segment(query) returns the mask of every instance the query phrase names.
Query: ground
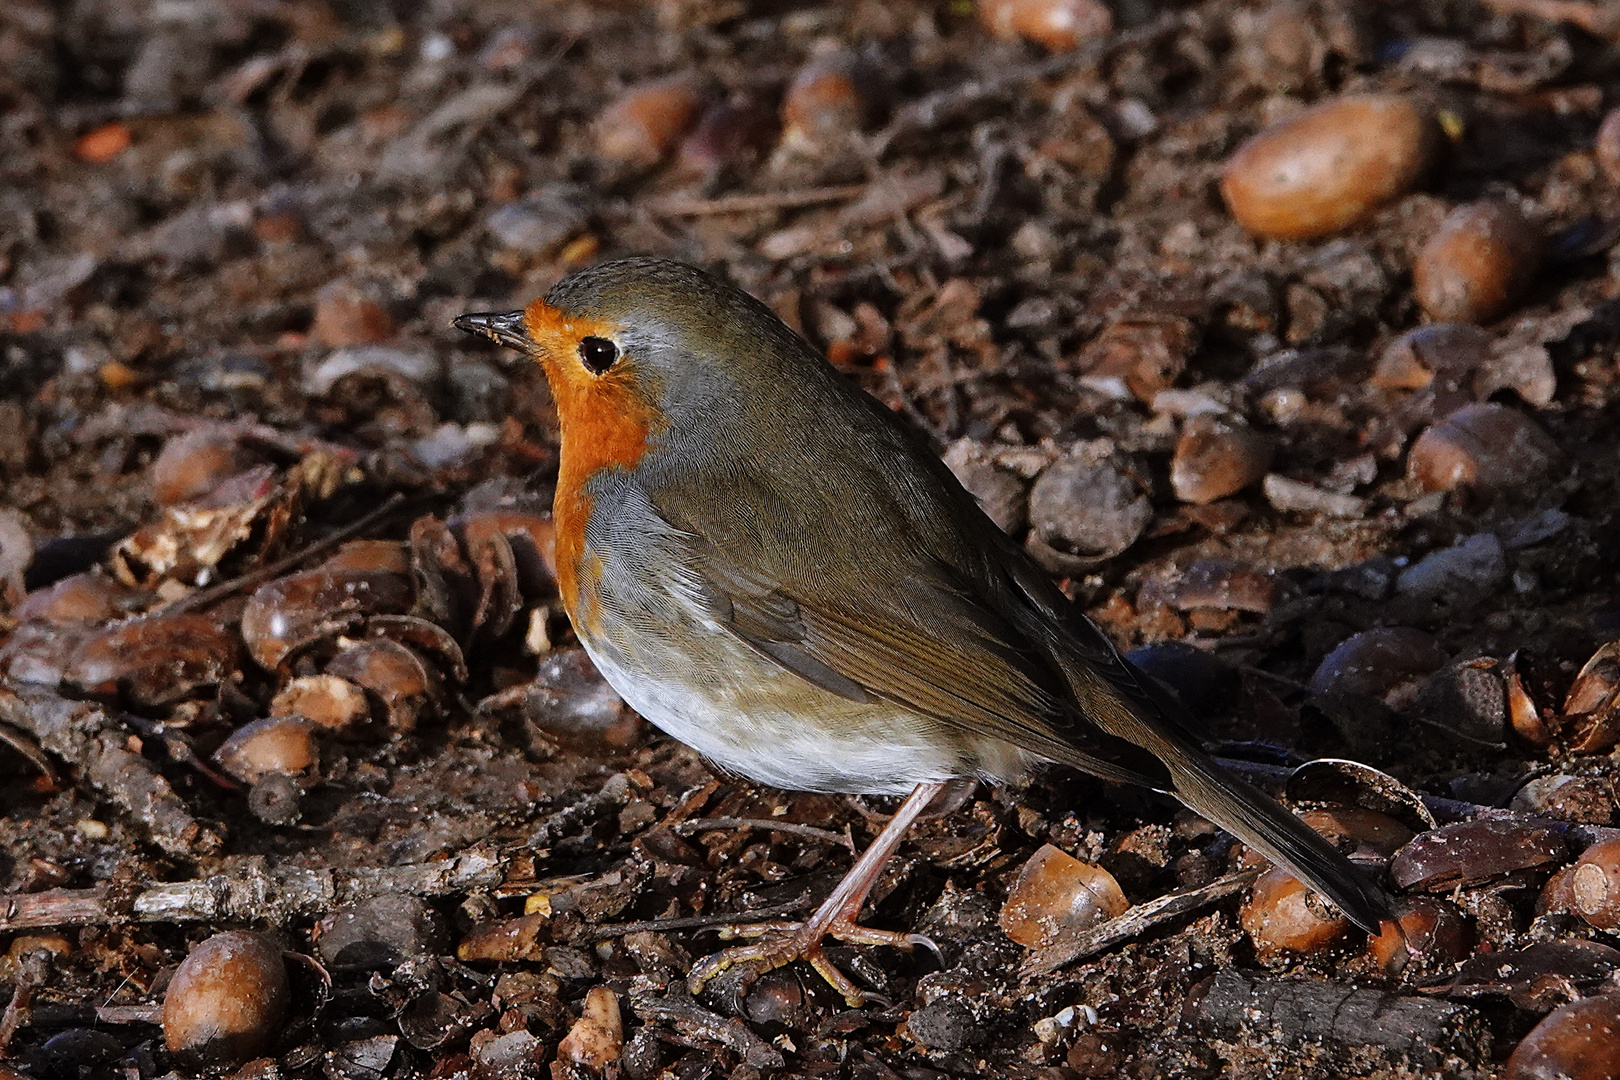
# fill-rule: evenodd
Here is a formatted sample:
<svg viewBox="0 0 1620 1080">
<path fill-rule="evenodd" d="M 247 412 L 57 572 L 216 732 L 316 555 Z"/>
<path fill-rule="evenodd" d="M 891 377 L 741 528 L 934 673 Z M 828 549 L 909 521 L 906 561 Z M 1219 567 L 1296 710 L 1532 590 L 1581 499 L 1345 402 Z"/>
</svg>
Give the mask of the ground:
<svg viewBox="0 0 1620 1080">
<path fill-rule="evenodd" d="M 973 3 L 664 0 L 660 3 L 13 0 L 0 11 L 0 712 L 0 872 L 11 1006 L 0 1020 L 0 1053 L 32 1077 L 188 1074 L 203 1066 L 159 1035 L 157 1005 L 190 947 L 227 928 L 273 932 L 291 978 L 283 1022 L 260 1014 L 252 1076 L 1506 1076 L 1512 1048 L 1555 1007 L 1616 985 L 1615 817 L 1617 381 L 1620 126 L 1599 128 L 1620 89 L 1620 56 L 1603 8 L 1523 0 L 1117 3 L 1107 33 L 1078 42 L 995 37 Z M 695 262 L 752 292 L 924 435 L 1086 612 L 1184 700 L 1216 753 L 1308 811 L 1442 923 L 1402 972 L 1384 971 L 1358 931 L 1267 937 L 1240 850 L 1170 800 L 1053 770 L 1016 790 L 985 787 L 915 830 L 867 908 L 870 924 L 929 934 L 942 953 L 833 949 L 835 958 L 887 1000 L 852 1009 L 799 966 L 688 998 L 683 977 L 727 913 L 804 913 L 893 809 L 882 800 L 782 793 L 719 774 L 627 713 L 578 651 L 548 568 L 557 419 L 539 369 L 450 328 L 457 314 L 521 307 L 578 265 L 635 252 Z M 1043 844 L 1108 870 L 1132 907 L 1107 939 L 1029 949 L 1006 936 L 1006 899 Z M 1281 166 L 1229 166 L 1245 139 L 1312 106 L 1365 94 L 1400 94 L 1415 123 L 1342 121 L 1352 146 L 1384 148 L 1368 177 L 1285 146 Z M 1239 190 L 1298 166 L 1353 215 L 1310 236 L 1259 236 Z M 1267 188 L 1258 205 L 1297 223 L 1308 198 Z"/>
</svg>

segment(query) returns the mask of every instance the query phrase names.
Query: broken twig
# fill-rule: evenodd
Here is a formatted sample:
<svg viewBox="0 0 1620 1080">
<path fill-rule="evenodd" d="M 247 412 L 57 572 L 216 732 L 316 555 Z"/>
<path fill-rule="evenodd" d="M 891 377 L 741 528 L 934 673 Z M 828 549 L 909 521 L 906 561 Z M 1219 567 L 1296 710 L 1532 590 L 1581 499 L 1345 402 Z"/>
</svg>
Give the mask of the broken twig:
<svg viewBox="0 0 1620 1080">
<path fill-rule="evenodd" d="M 1246 889 L 1262 873 L 1258 868 L 1228 875 L 1200 888 L 1175 893 L 1132 907 L 1123 914 L 1100 924 L 1076 936 L 1032 953 L 1019 969 L 1024 980 L 1049 974 L 1077 960 L 1093 955 L 1189 913 L 1219 902 Z"/>
</svg>

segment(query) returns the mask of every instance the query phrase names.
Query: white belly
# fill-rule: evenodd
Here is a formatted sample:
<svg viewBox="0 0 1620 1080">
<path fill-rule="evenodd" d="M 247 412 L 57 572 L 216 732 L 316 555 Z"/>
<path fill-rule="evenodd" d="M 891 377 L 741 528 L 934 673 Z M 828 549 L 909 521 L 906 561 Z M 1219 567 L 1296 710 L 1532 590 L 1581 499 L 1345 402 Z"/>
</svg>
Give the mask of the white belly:
<svg viewBox="0 0 1620 1080">
<path fill-rule="evenodd" d="M 726 770 L 764 784 L 789 790 L 870 794 L 905 794 L 920 782 L 948 780 L 976 773 L 947 737 L 927 737 L 927 725 L 915 716 L 880 705 L 858 705 L 812 687 L 738 643 L 737 670 L 722 680 L 706 680 L 702 690 L 672 682 L 657 683 L 645 675 L 629 671 L 603 649 L 586 644 L 586 649 L 609 684 L 644 718 Z M 769 684 L 792 679 L 793 698 L 824 696 L 819 717 L 770 705 Z"/>
<path fill-rule="evenodd" d="M 609 476 L 592 492 L 602 513 L 601 537 L 587 529 L 587 550 L 601 568 L 575 629 L 606 681 L 644 718 L 730 772 L 783 789 L 868 794 L 906 794 L 917 784 L 969 777 L 1004 778 L 1024 771 L 1031 757 L 1007 743 L 969 735 L 944 723 L 882 701 L 854 702 L 811 683 L 752 648 L 715 617 L 699 576 L 686 565 L 683 546 L 688 538 L 659 518 L 640 489 L 620 476 Z"/>
</svg>

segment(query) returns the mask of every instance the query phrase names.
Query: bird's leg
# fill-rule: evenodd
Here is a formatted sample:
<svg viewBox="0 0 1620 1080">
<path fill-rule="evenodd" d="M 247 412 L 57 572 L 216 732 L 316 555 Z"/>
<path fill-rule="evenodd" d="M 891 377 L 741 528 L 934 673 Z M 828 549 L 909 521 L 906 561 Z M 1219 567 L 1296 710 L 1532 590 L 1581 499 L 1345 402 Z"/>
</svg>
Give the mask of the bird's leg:
<svg viewBox="0 0 1620 1080">
<path fill-rule="evenodd" d="M 709 980 L 732 966 L 745 965 L 753 969 L 756 976 L 800 959 L 808 961 L 854 1007 L 873 997 L 860 989 L 827 958 L 821 944 L 828 937 L 856 944 L 879 944 L 907 948 L 920 944 L 933 949 L 933 943 L 921 935 L 871 929 L 857 924 L 856 919 L 878 878 L 916 818 L 947 785 L 942 782 L 919 783 L 814 914 L 802 924 L 761 924 L 748 929 L 761 935 L 753 944 L 726 949 L 698 963 L 688 978 L 690 989 L 696 995 Z"/>
</svg>

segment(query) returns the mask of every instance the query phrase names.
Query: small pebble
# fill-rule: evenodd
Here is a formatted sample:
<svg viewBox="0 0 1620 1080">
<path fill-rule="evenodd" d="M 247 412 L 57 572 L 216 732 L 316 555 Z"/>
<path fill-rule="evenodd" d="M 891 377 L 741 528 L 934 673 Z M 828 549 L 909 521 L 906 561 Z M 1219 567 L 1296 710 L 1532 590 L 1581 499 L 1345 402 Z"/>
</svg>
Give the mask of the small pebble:
<svg viewBox="0 0 1620 1080">
<path fill-rule="evenodd" d="M 1088 40 L 1108 35 L 1113 30 L 1113 17 L 1110 9 L 1098 0 L 979 0 L 977 8 L 981 22 L 996 37 L 1006 40 L 1028 40 L 1054 52 L 1071 50 Z"/>
<path fill-rule="evenodd" d="M 1458 207 L 1452 211 L 1417 255 L 1413 270 L 1414 296 L 1427 315 L 1440 322 L 1486 323 L 1505 313 L 1529 287 L 1541 265 L 1545 244 L 1543 234 L 1512 204 L 1498 200 L 1487 200 Z"/>
<path fill-rule="evenodd" d="M 94 129 L 78 138 L 74 144 L 74 152 L 84 161 L 95 164 L 105 163 L 123 153 L 132 144 L 132 135 L 129 127 L 121 122 L 113 122 Z"/>
<path fill-rule="evenodd" d="M 382 894 L 348 904 L 329 913 L 316 924 L 313 937 L 317 953 L 328 966 L 337 971 L 390 970 L 411 958 L 437 955 L 442 949 L 444 932 L 437 914 L 419 897 L 401 894 Z"/>
<path fill-rule="evenodd" d="M 575 187 L 563 185 L 540 189 L 514 202 L 507 203 L 492 210 L 484 221 L 489 235 L 505 248 L 535 257 L 550 256 L 565 242 L 582 230 L 587 223 L 585 194 Z"/>
<path fill-rule="evenodd" d="M 1434 672 L 1419 690 L 1413 710 L 1432 726 L 1437 726 L 1468 742 L 1497 746 L 1504 742 L 1508 722 L 1506 684 L 1498 664 L 1490 658 L 1473 658 L 1448 665 Z M 1458 593 L 1465 598 L 1482 584 L 1477 577 L 1458 587 Z"/>
<path fill-rule="evenodd" d="M 10 1076 L 30 1080 L 35 1076 L 51 1080 L 78 1080 L 82 1078 L 94 1078 L 128 1076 L 119 1066 L 126 1057 L 125 1047 L 107 1031 L 83 1028 L 69 1028 L 46 1039 L 30 1057 L 33 1067 L 27 1076 L 5 1069 Z"/>
<path fill-rule="evenodd" d="M 165 1044 L 171 1053 L 194 1065 L 229 1068 L 269 1051 L 279 1036 L 289 1003 L 289 982 L 281 949 L 263 934 L 229 931 L 212 936 L 194 948 L 175 973 L 166 990 L 162 1008 L 162 1025 Z"/>
<path fill-rule="evenodd" d="M 1473 373 L 1487 363 L 1493 337 L 1479 327 L 1464 323 L 1442 322 L 1416 328 L 1399 336 L 1384 349 L 1372 377 L 1372 383 L 1386 389 L 1407 390 L 1423 389 L 1437 382 L 1449 389 L 1461 388 L 1472 379 Z"/>
<path fill-rule="evenodd" d="M 782 144 L 794 150 L 809 151 L 819 148 L 836 148 L 852 133 L 864 128 L 873 110 L 873 94 L 866 84 L 870 81 L 853 52 L 837 48 L 814 57 L 796 73 L 785 94 L 781 108 Z"/>
<path fill-rule="evenodd" d="M 1125 550 L 1141 535 L 1154 514 L 1146 486 L 1146 472 L 1125 456 L 1115 452 L 1110 439 L 1078 443 L 1042 473 L 1031 490 L 1029 505 L 1032 538 L 1056 553 L 1078 561 L 1107 559 Z"/>
<path fill-rule="evenodd" d="M 1408 475 L 1428 491 L 1449 491 L 1466 485 L 1483 493 L 1509 493 L 1547 483 L 1563 466 L 1563 456 L 1554 442 L 1532 419 L 1513 409 L 1494 403 L 1468 404 L 1423 431 L 1408 454 Z"/>
<path fill-rule="evenodd" d="M 413 347 L 367 344 L 339 348 L 308 368 L 303 379 L 303 389 L 311 396 L 318 397 L 326 395 L 340 379 L 357 374 L 370 374 L 401 378 L 413 384 L 427 384 L 437 380 L 444 367 L 440 358 L 430 350 Z"/>
<path fill-rule="evenodd" d="M 501 1034 L 486 1031 L 478 1034 L 491 1036 L 482 1040 L 475 1036 L 468 1046 L 476 1063 L 475 1076 L 480 1080 L 536 1080 L 545 1075 L 543 1064 L 547 1050 L 546 1043 L 528 1031 L 520 1029 Z"/>
<path fill-rule="evenodd" d="M 549 929 L 549 915 L 537 913 L 479 925 L 468 932 L 457 947 L 456 957 L 463 961 L 492 961 L 501 962 L 522 960 L 539 961 L 546 959 L 547 947 L 542 938 Z"/>
<path fill-rule="evenodd" d="M 1553 1011 L 1525 1036 L 1510 1056 L 1503 1074 L 1506 1080 L 1609 1080 L 1620 1075 L 1620 994 L 1606 993 L 1572 1001 Z"/>
<path fill-rule="evenodd" d="M 1171 485 L 1178 499 L 1198 505 L 1204 505 L 1238 492 L 1261 479 L 1269 469 L 1273 456 L 1271 440 L 1243 424 L 1219 420 L 1209 416 L 1195 416 L 1188 421 L 1176 446 L 1171 464 Z"/>
<path fill-rule="evenodd" d="M 1381 206 L 1412 190 L 1433 167 L 1443 140 L 1429 111 L 1404 94 L 1349 95 L 1313 106 L 1260 132 L 1242 145 L 1226 163 L 1220 187 L 1230 211 L 1247 230 L 1265 236 L 1294 240 L 1344 230 L 1366 219 Z"/>
<path fill-rule="evenodd" d="M 906 1029 L 914 1040 L 926 1049 L 950 1052 L 966 1050 L 981 1040 L 985 1033 L 966 1006 L 954 997 L 943 996 L 911 1014 L 906 1020 Z"/>
<path fill-rule="evenodd" d="M 524 716 L 549 737 L 568 747 L 581 750 L 625 749 L 639 737 L 640 725 L 618 695 L 601 676 L 582 649 L 558 649 L 541 658 L 534 681 L 524 703 Z"/>
<path fill-rule="evenodd" d="M 999 926 L 1014 941 L 1031 948 L 1045 947 L 1124 912 L 1129 905 L 1115 880 L 1105 869 L 1077 860 L 1051 844 L 1043 845 L 1026 863 L 1013 884 L 998 919 Z"/>
<path fill-rule="evenodd" d="M 340 279 L 322 288 L 317 294 L 315 317 L 309 333 L 321 345 L 334 348 L 380 342 L 394 335 L 395 327 L 392 317 L 379 301 L 350 282 Z"/>
<path fill-rule="evenodd" d="M 1327 491 L 1314 485 L 1275 474 L 1267 474 L 1262 483 L 1262 489 L 1268 501 L 1276 510 L 1284 512 L 1315 513 L 1334 518 L 1354 520 L 1365 516 L 1369 505 L 1366 499 L 1351 495 Z"/>
<path fill-rule="evenodd" d="M 1397 593 L 1422 601 L 1443 601 L 1455 604 L 1475 601 L 1488 594 L 1507 580 L 1508 571 L 1505 553 L 1500 542 L 1492 533 L 1482 533 L 1463 539 L 1453 546 L 1433 552 L 1401 572 L 1397 580 Z"/>
</svg>

